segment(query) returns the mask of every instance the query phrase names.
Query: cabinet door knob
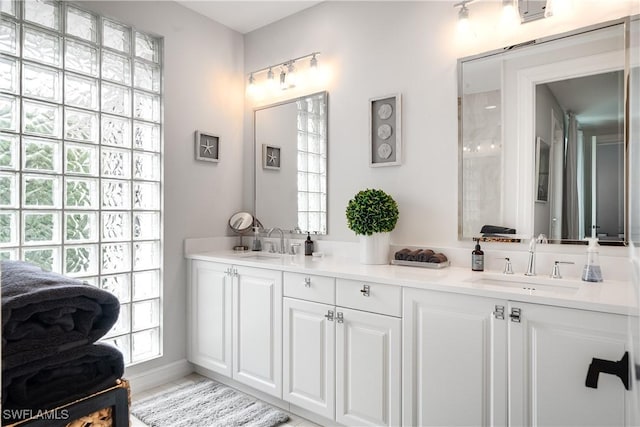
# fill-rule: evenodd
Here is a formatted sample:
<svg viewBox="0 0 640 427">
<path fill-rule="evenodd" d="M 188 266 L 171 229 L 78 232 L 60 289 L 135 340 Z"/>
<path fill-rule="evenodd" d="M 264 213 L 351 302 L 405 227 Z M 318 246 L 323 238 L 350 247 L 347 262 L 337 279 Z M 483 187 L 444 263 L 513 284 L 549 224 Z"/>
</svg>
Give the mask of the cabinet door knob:
<svg viewBox="0 0 640 427">
<path fill-rule="evenodd" d="M 325 315 L 323 316 L 329 321 L 333 321 L 334 319 L 334 312 L 330 310 L 327 311 L 329 312 Z"/>
<path fill-rule="evenodd" d="M 342 323 L 344 322 L 343 313 L 341 312 L 337 312 L 336 315 L 336 322 L 338 323 Z"/>
<path fill-rule="evenodd" d="M 368 297 L 370 296 L 370 286 L 368 285 L 363 285 L 363 289 L 360 290 L 363 296 Z"/>
<path fill-rule="evenodd" d="M 305 277 L 304 281 L 305 287 L 310 288 L 311 286 L 311 278 L 309 277 Z"/>
<path fill-rule="evenodd" d="M 616 375 L 620 378 L 626 390 L 630 390 L 629 377 L 629 355 L 628 350 L 619 361 L 612 361 L 595 358 L 593 358 L 588 370 L 585 382 L 585 386 L 591 388 L 597 388 L 599 375 L 601 373 Z"/>
</svg>

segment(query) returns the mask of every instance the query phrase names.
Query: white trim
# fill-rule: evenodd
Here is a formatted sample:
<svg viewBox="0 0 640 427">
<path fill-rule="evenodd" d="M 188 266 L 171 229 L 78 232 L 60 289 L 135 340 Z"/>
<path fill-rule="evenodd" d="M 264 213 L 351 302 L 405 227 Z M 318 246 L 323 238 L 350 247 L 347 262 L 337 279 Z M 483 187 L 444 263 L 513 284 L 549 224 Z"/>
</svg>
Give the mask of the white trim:
<svg viewBox="0 0 640 427">
<path fill-rule="evenodd" d="M 129 380 L 132 392 L 134 393 L 140 393 L 155 387 L 178 380 L 194 372 L 193 366 L 185 359 L 183 359 L 155 368 L 147 370 L 140 374 L 128 376 L 125 371 L 125 378 Z"/>
</svg>

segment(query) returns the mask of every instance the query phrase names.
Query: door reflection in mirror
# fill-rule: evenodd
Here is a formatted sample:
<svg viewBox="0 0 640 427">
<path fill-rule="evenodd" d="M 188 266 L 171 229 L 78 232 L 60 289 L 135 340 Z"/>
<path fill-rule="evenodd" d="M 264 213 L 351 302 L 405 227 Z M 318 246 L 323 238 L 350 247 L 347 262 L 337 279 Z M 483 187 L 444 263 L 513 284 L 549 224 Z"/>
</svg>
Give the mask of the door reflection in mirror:
<svg viewBox="0 0 640 427">
<path fill-rule="evenodd" d="M 587 237 L 596 237 L 604 241 L 624 240 L 624 73 L 621 70 L 536 85 L 536 130 L 538 134 L 551 136 L 553 149 L 539 137 L 545 147 L 536 149 L 537 178 L 534 234 L 545 233 L 554 239 L 581 240 Z M 549 159 L 551 163 L 546 188 L 541 168 Z"/>
</svg>

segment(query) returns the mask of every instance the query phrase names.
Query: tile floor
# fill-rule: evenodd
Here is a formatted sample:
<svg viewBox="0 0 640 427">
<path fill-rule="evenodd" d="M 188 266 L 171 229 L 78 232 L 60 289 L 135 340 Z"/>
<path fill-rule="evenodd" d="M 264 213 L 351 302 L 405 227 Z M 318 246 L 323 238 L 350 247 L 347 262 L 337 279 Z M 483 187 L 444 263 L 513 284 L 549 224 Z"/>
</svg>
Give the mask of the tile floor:
<svg viewBox="0 0 640 427">
<path fill-rule="evenodd" d="M 132 394 L 132 399 L 134 403 L 137 400 L 145 398 L 155 394 L 160 393 L 168 389 L 176 386 L 188 384 L 204 378 L 198 374 L 192 372 L 192 374 L 173 382 L 161 385 L 161 386 L 139 393 Z M 320 426 L 310 421 L 290 413 L 288 413 L 290 418 L 286 423 L 280 425 L 280 427 L 320 427 Z M 131 419 L 131 423 L 130 427 L 149 427 L 138 419 L 132 416 Z"/>
</svg>

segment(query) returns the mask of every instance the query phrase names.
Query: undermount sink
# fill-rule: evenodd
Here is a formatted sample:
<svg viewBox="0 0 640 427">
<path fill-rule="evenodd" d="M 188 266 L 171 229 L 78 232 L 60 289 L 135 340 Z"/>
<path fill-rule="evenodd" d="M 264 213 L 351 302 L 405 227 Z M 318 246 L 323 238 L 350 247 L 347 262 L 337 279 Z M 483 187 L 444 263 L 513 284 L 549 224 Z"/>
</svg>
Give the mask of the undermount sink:
<svg viewBox="0 0 640 427">
<path fill-rule="evenodd" d="M 257 251 L 259 252 L 239 252 L 236 254 L 237 256 L 245 259 L 266 260 L 278 260 L 282 259 L 283 254 Z"/>
<path fill-rule="evenodd" d="M 577 292 L 581 285 L 581 280 L 563 279 L 554 279 L 547 276 L 527 276 L 523 274 L 507 274 L 487 272 L 483 272 L 469 279 L 470 282 L 481 287 L 491 289 L 518 289 L 528 293 L 533 294 L 537 291 L 555 292 L 565 294 L 573 294 Z"/>
</svg>

